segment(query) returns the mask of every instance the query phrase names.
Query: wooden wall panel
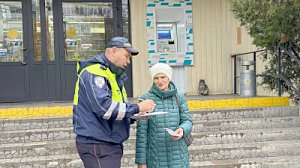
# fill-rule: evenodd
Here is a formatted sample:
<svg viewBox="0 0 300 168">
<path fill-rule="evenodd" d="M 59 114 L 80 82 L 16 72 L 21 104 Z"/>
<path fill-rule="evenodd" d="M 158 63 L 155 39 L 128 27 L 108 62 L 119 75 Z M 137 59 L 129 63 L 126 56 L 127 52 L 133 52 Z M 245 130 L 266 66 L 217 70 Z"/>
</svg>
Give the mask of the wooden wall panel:
<svg viewBox="0 0 300 168">
<path fill-rule="evenodd" d="M 131 29 L 132 45 L 140 51 L 139 55 L 132 58 L 132 62 L 133 84 L 133 97 L 137 97 L 140 96 L 147 91 L 150 87 L 152 83 L 150 75 L 148 70 L 149 68 L 147 64 L 147 57 L 148 59 L 147 50 L 147 42 L 146 19 L 146 0 L 130 0 L 131 23 Z"/>
<path fill-rule="evenodd" d="M 189 94 L 195 95 L 197 92 L 198 79 L 205 79 L 210 89 L 210 94 L 220 94 L 231 93 L 233 92 L 232 61 L 230 56 L 236 49 L 237 44 L 236 41 L 236 28 L 238 24 L 229 9 L 229 6 L 222 0 L 203 0 L 199 1 L 193 1 L 193 19 L 195 46 L 195 66 L 189 68 L 189 82 L 194 83 L 193 87 L 189 88 Z"/>
</svg>

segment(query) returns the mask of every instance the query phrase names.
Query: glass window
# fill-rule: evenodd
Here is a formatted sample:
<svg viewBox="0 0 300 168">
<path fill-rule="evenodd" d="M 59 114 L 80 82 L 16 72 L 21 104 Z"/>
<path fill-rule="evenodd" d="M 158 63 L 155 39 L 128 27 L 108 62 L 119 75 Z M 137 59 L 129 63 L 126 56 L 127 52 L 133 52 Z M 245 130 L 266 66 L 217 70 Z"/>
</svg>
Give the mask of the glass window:
<svg viewBox="0 0 300 168">
<path fill-rule="evenodd" d="M 46 20 L 45 18 L 46 30 L 46 42 L 47 60 L 49 61 L 53 61 L 55 60 L 54 49 L 54 37 L 53 20 L 53 6 L 52 0 L 45 0 L 45 12 Z"/>
<path fill-rule="evenodd" d="M 41 23 L 43 24 L 44 23 L 45 24 L 46 44 L 46 48 L 47 60 L 50 61 L 54 61 L 55 58 L 54 53 L 54 43 L 53 22 L 53 11 L 52 0 L 34 0 L 32 1 L 32 5 L 33 13 L 32 11 L 33 23 L 33 29 L 34 49 L 34 60 L 37 61 L 41 61 L 42 59 L 42 48 L 41 33 L 42 35 L 41 27 Z M 41 21 L 41 15 L 40 4 L 45 4 L 44 7 L 45 11 L 44 16 L 45 14 L 45 21 Z M 44 3 L 40 3 L 44 1 L 46 2 Z"/>
<path fill-rule="evenodd" d="M 63 20 L 64 26 L 65 48 L 65 61 L 76 61 L 85 58 L 89 58 L 99 54 L 99 52 L 104 52 L 107 42 L 112 38 L 113 34 L 113 12 L 112 3 L 97 3 L 93 2 L 75 3 L 63 2 L 63 14 L 64 12 Z"/>
<path fill-rule="evenodd" d="M 122 13 L 123 29 L 123 36 L 127 38 L 129 38 L 129 21 L 128 16 L 129 12 L 128 7 L 128 0 L 122 0 Z"/>
<path fill-rule="evenodd" d="M 0 1 L 0 55 L 0 62 L 22 62 L 23 60 L 23 32 L 22 11 L 22 4 L 21 2 L 11 1 Z"/>
<path fill-rule="evenodd" d="M 33 26 L 33 31 L 34 49 L 34 60 L 36 61 L 40 61 L 42 60 L 42 56 L 41 39 L 41 32 L 40 15 L 40 1 L 38 0 L 32 0 L 32 8 Z"/>
</svg>

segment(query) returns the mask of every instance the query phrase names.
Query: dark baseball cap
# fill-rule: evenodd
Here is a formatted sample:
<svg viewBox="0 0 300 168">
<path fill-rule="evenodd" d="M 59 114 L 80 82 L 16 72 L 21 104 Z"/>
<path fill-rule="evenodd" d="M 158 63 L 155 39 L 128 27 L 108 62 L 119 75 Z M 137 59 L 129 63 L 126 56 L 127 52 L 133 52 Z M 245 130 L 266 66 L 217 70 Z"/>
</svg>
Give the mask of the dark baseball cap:
<svg viewBox="0 0 300 168">
<path fill-rule="evenodd" d="M 135 50 L 137 49 L 132 48 L 132 47 L 127 38 L 121 37 L 113 37 L 108 43 L 108 47 L 111 48 L 115 47 L 118 48 L 123 48 L 130 52 L 132 56 L 133 55 L 134 57 L 134 55 L 138 55 L 139 51 Z"/>
</svg>

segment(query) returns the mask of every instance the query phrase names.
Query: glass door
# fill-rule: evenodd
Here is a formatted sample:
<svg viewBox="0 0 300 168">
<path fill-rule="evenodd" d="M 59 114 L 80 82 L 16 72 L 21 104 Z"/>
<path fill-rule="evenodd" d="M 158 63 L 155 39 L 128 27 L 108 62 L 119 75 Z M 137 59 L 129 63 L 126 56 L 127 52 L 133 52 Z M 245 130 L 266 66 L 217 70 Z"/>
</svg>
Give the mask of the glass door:
<svg viewBox="0 0 300 168">
<path fill-rule="evenodd" d="M 29 88 L 28 65 L 28 40 L 27 36 L 28 34 L 26 12 L 27 14 L 25 2 L 26 1 L 19 0 L 15 1 L 0 1 L 0 66 L 0 102 L 10 102 L 27 100 L 29 95 Z"/>
<path fill-rule="evenodd" d="M 56 38 L 54 37 L 54 33 L 53 14 L 56 7 L 53 4 L 53 0 L 31 0 L 30 3 L 31 9 L 31 13 L 28 14 L 32 20 L 31 26 L 32 34 L 32 48 L 33 52 L 30 61 L 30 99 L 33 101 L 60 100 L 60 70 L 58 64 L 58 59 L 54 56 L 56 55 L 55 51 L 59 48 L 55 46 L 56 42 Z"/>
<path fill-rule="evenodd" d="M 114 4 L 117 1 L 109 1 L 105 0 L 99 1 L 74 1 L 64 0 L 60 2 L 61 6 L 62 15 L 57 18 L 62 21 L 60 24 L 61 30 L 60 49 L 61 47 L 60 55 L 61 73 L 62 99 L 67 100 L 73 97 L 75 83 L 77 78 L 76 73 L 76 62 L 81 59 L 89 58 L 97 55 L 105 50 L 107 42 L 115 35 L 117 35 L 117 26 L 118 20 L 117 9 Z M 121 18 L 119 22 L 122 22 Z"/>
<path fill-rule="evenodd" d="M 64 48 L 65 52 L 65 61 L 76 61 L 81 59 L 85 59 L 99 54 L 99 52 L 104 52 L 107 41 L 113 36 L 113 10 L 111 2 L 94 2 L 78 3 L 62 2 L 63 10 L 63 14 L 64 38 L 65 44 Z"/>
</svg>

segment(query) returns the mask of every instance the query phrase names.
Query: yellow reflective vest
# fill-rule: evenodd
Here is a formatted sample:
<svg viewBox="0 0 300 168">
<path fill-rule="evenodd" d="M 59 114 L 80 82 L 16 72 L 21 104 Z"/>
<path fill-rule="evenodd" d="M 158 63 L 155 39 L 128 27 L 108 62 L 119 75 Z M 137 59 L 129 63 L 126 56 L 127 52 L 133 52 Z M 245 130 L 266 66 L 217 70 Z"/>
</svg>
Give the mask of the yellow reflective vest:
<svg viewBox="0 0 300 168">
<path fill-rule="evenodd" d="M 127 95 L 125 87 L 123 85 L 122 92 L 121 89 L 120 89 L 116 80 L 116 75 L 111 72 L 109 68 L 104 67 L 100 64 L 94 64 L 82 69 L 82 70 L 78 76 L 78 79 L 76 83 L 73 104 L 76 105 L 78 104 L 78 100 L 79 84 L 80 76 L 85 70 L 92 74 L 93 74 L 104 77 L 108 80 L 111 86 L 112 96 L 112 100 L 114 100 L 120 102 L 127 102 Z M 79 69 L 79 65 L 77 63 L 77 70 Z"/>
</svg>

